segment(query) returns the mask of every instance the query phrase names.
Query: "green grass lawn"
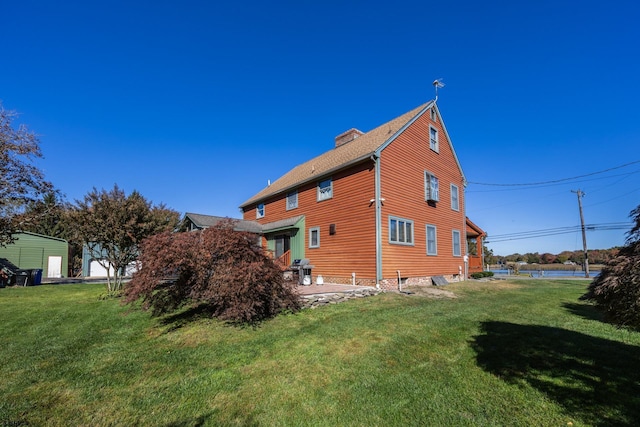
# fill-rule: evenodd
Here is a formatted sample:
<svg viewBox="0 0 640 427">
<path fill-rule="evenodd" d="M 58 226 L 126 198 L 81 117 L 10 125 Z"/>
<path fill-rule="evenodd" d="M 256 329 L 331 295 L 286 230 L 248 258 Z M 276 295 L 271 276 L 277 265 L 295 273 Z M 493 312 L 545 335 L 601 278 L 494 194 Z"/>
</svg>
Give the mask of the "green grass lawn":
<svg viewBox="0 0 640 427">
<path fill-rule="evenodd" d="M 279 317 L 254 328 L 237 328 L 190 313 L 156 318 L 111 299 L 99 299 L 105 287 L 92 284 L 0 289 L 0 426 L 78 425 L 167 426 L 233 425 L 330 426 L 577 426 L 638 425 L 640 421 L 640 335 L 602 323 L 597 311 L 577 299 L 585 290 L 587 281 L 522 280 L 517 282 L 461 283 L 446 287 L 457 295 L 457 299 L 433 299 L 389 293 Z"/>
</svg>

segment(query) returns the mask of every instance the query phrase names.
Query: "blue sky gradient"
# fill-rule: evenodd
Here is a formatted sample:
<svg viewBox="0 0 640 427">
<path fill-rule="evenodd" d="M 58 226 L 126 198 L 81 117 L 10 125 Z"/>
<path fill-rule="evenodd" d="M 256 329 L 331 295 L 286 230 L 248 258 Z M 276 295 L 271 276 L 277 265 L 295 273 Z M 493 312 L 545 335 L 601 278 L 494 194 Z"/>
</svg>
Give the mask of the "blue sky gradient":
<svg viewBox="0 0 640 427">
<path fill-rule="evenodd" d="M 444 78 L 438 103 L 469 184 L 466 195 L 468 216 L 492 236 L 580 225 L 575 189 L 584 190 L 584 221 L 595 226 L 586 234 L 590 248 L 607 248 L 625 243 L 625 229 L 606 230 L 598 224 L 629 223 L 628 213 L 640 203 L 640 162 L 640 6 L 634 1 L 593 2 L 540 1 L 536 2 L 411 1 L 396 3 L 353 1 L 208 2 L 203 1 L 53 2 L 23 0 L 0 5 L 0 28 L 4 41 L 0 71 L 0 98 L 5 108 L 21 112 L 20 121 L 39 134 L 45 158 L 37 163 L 69 200 L 79 199 L 94 187 L 109 189 L 116 183 L 127 192 L 137 189 L 147 198 L 180 211 L 238 217 L 240 204 L 291 168 L 333 147 L 335 136 L 352 127 L 369 130 L 433 98 L 433 79 Z M 565 234 L 488 243 L 495 253 L 556 252 L 583 248 L 579 231 Z M 547 182 L 609 170 L 600 174 L 546 185 L 528 186 L 476 185 Z"/>
</svg>

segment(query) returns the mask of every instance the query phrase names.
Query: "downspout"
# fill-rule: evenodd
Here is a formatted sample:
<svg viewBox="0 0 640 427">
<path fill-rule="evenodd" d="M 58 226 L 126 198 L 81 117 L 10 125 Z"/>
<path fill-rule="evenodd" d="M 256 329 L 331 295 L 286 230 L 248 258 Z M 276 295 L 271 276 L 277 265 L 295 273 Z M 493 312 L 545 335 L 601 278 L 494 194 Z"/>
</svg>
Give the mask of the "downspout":
<svg viewBox="0 0 640 427">
<path fill-rule="evenodd" d="M 485 271 L 485 262 L 484 247 L 483 249 L 484 243 L 484 239 L 483 235 L 481 235 L 479 236 L 480 244 L 480 252 L 482 267 L 482 271 Z M 487 269 L 488 271 L 488 266 Z"/>
<path fill-rule="evenodd" d="M 382 223 L 381 205 L 380 166 L 380 159 L 378 153 L 371 155 L 371 158 L 374 163 L 374 193 L 375 219 L 376 241 L 376 287 L 380 289 L 380 282 L 382 279 L 382 229 L 381 231 Z"/>
<path fill-rule="evenodd" d="M 464 244 L 465 250 L 465 256 L 463 257 L 464 263 L 464 272 L 463 281 L 466 281 L 468 279 L 469 271 L 469 250 L 468 245 L 467 234 L 466 217 L 467 219 L 466 210 L 466 187 L 467 183 L 465 178 L 463 176 L 463 182 L 462 191 L 463 195 L 462 199 L 463 207 L 463 227 L 465 246 Z"/>
</svg>

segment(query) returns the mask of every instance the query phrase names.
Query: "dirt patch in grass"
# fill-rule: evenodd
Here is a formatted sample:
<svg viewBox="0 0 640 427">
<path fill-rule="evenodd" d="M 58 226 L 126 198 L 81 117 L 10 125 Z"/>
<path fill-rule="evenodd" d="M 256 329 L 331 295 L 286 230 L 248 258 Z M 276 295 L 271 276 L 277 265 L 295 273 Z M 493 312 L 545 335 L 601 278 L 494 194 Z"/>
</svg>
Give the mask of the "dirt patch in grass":
<svg viewBox="0 0 640 427">
<path fill-rule="evenodd" d="M 436 299 L 444 299 L 449 298 L 454 299 L 460 297 L 455 293 L 459 291 L 463 292 L 470 290 L 481 291 L 506 290 L 522 288 L 522 283 L 505 280 L 468 280 L 463 282 L 457 282 L 451 283 L 445 287 L 427 286 L 404 286 L 402 293 L 406 295 L 424 297 Z"/>
<path fill-rule="evenodd" d="M 523 287 L 523 283 L 519 283 L 509 280 L 492 280 L 483 279 L 479 280 L 469 280 L 462 282 L 459 284 L 453 284 L 457 287 L 468 289 L 472 289 L 487 290 L 491 289 L 495 290 L 510 289 L 518 289 Z"/>
<path fill-rule="evenodd" d="M 403 287 L 403 291 L 401 293 L 412 296 L 416 296 L 432 298 L 436 299 L 449 298 L 457 298 L 457 296 L 451 291 L 433 286 L 406 286 L 408 287 Z"/>
</svg>

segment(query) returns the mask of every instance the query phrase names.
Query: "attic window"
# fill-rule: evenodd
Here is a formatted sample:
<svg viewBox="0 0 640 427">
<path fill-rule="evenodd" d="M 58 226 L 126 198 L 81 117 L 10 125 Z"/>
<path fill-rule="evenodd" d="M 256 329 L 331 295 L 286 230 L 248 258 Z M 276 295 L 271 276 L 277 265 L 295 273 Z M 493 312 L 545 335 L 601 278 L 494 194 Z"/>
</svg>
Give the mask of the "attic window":
<svg viewBox="0 0 640 427">
<path fill-rule="evenodd" d="M 263 218 L 265 214 L 265 207 L 264 203 L 261 203 L 256 206 L 256 219 Z"/>
<path fill-rule="evenodd" d="M 431 119 L 432 121 L 436 122 L 437 118 L 436 113 L 434 108 L 433 107 L 430 111 Z"/>
<path fill-rule="evenodd" d="M 439 150 L 438 137 L 438 132 L 436 128 L 432 127 L 430 127 L 430 149 L 436 152 L 440 151 Z"/>
</svg>

